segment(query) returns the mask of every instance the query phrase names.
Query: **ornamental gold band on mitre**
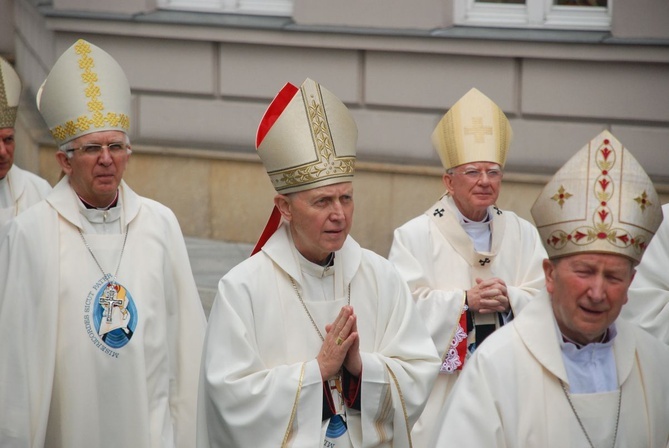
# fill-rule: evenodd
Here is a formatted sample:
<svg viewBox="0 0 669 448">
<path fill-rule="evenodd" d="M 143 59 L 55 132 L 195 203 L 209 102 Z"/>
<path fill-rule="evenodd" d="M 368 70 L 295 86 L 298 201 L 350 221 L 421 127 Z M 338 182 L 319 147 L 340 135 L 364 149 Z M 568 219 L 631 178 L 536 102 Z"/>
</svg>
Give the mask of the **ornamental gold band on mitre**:
<svg viewBox="0 0 669 448">
<path fill-rule="evenodd" d="M 78 64 L 81 70 L 80 77 L 85 86 L 84 91 L 85 97 L 88 98 L 87 106 L 90 114 L 81 115 L 74 120 L 69 120 L 63 124 L 54 127 L 49 130 L 58 143 L 63 141 L 70 137 L 86 132 L 92 128 L 119 127 L 128 132 L 130 127 L 130 119 L 126 114 L 109 111 L 105 112 L 105 107 L 100 98 L 101 94 L 101 90 L 98 84 L 98 75 L 95 70 L 95 60 L 89 55 L 92 51 L 90 45 L 86 42 L 80 39 L 74 47 L 75 53 L 79 55 Z"/>
<path fill-rule="evenodd" d="M 323 185 L 331 183 L 336 183 L 342 178 L 351 178 L 355 169 L 355 156 L 347 156 L 337 157 L 330 127 L 323 105 L 323 99 L 319 86 L 315 83 L 304 83 L 300 89 L 311 135 L 305 135 L 305 146 L 309 146 L 315 149 L 314 159 L 306 164 L 268 172 L 272 184 L 276 191 L 280 192 L 298 186 L 306 186 L 317 183 Z"/>
<path fill-rule="evenodd" d="M 18 106 L 12 107 L 8 106 L 8 102 L 7 99 L 4 84 L 4 80 L 0 74 L 0 128 L 13 128 L 15 124 L 17 115 Z"/>
<path fill-rule="evenodd" d="M 0 128 L 13 128 L 15 125 L 17 114 L 18 106 L 10 106 L 7 93 L 7 87 L 5 84 L 3 73 L 0 71 Z M 10 79 L 10 86 L 12 85 L 12 81 Z M 10 70 L 9 66 L 6 70 Z"/>
</svg>

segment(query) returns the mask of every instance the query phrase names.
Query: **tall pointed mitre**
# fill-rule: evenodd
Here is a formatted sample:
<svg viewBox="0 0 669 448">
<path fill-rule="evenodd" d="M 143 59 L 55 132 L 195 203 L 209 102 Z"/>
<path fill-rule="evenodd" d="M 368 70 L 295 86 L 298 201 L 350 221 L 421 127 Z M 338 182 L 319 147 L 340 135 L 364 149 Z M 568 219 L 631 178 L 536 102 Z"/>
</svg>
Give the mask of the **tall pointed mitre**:
<svg viewBox="0 0 669 448">
<path fill-rule="evenodd" d="M 256 141 L 257 152 L 262 160 L 273 186 L 277 192 L 285 194 L 353 180 L 357 140 L 357 127 L 348 109 L 336 96 L 313 80 L 307 78 L 299 89 L 291 84 L 286 84 L 269 106 L 259 125 Z"/>
<path fill-rule="evenodd" d="M 116 130 L 128 133 L 130 126 L 131 94 L 128 80 L 121 66 L 104 50 L 84 40 L 80 39 L 63 53 L 56 62 L 37 94 L 37 106 L 57 144 L 61 145 L 81 136 L 98 131 Z"/>
<path fill-rule="evenodd" d="M 21 84 L 19 76 L 10 64 L 4 59 L 0 57 L 0 128 L 13 128 L 16 122 L 18 106 L 21 92 Z"/>
<path fill-rule="evenodd" d="M 609 131 L 603 131 L 571 158 L 554 176 L 542 191 L 530 210 L 550 259 L 586 252 L 618 254 L 630 258 L 635 264 L 639 262 L 647 246 L 663 219 L 660 201 L 651 181 L 641 166 L 627 149 Z"/>
<path fill-rule="evenodd" d="M 512 136 L 512 130 L 508 120 L 502 110 L 491 100 L 474 87 L 456 102 L 442 118 L 432 134 L 432 142 L 446 170 L 463 164 L 475 162 L 492 162 L 504 166 Z"/>
<path fill-rule="evenodd" d="M 352 181 L 354 174 L 358 131 L 355 123 L 348 109 L 336 96 L 313 80 L 307 78 L 299 88 L 289 83 L 281 89 L 268 107 L 259 125 L 256 138 L 256 148 L 269 176 L 273 186 L 278 193 L 286 194 L 334 184 Z M 275 206 L 260 237 L 252 251 L 252 255 L 258 252 L 281 224 L 281 214 Z"/>
</svg>

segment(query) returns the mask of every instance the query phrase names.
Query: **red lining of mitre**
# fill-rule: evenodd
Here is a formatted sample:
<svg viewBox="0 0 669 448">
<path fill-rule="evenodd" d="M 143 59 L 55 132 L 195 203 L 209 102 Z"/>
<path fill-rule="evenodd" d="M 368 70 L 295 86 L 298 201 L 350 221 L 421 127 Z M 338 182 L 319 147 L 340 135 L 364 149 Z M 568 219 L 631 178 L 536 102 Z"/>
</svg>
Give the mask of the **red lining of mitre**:
<svg viewBox="0 0 669 448">
<path fill-rule="evenodd" d="M 256 149 L 257 149 L 271 128 L 295 95 L 299 90 L 299 88 L 287 82 L 284 87 L 278 93 L 268 107 L 259 124 L 256 139 Z"/>
<path fill-rule="evenodd" d="M 264 138 L 276 121 L 299 90 L 299 88 L 287 82 L 275 97 L 268 107 L 259 124 L 256 139 L 256 149 L 259 147 Z M 276 206 L 275 206 L 262 233 L 252 251 L 250 255 L 253 255 L 261 250 L 264 245 L 277 230 L 281 222 L 281 214 Z"/>
</svg>

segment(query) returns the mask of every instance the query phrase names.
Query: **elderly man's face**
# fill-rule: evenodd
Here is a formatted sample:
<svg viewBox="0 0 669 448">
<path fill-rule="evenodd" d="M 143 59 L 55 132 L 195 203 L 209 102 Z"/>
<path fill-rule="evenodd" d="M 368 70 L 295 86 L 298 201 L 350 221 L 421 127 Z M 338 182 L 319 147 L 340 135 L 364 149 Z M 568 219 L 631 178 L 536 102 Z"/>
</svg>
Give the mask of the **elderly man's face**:
<svg viewBox="0 0 669 448">
<path fill-rule="evenodd" d="M 627 302 L 627 291 L 634 277 L 635 271 L 630 260 L 620 255 L 589 253 L 582 253 L 552 261 L 544 260 L 543 266 L 545 274 L 547 290 L 551 296 L 553 311 L 562 334 L 577 343 L 586 344 L 600 340 L 606 330 L 617 318 L 623 305 Z"/>
<path fill-rule="evenodd" d="M 0 128 L 0 179 L 5 177 L 13 164 L 15 146 L 14 133 L 14 128 Z"/>
<path fill-rule="evenodd" d="M 315 263 L 322 264 L 332 252 L 340 249 L 343 245 L 351 227 L 354 207 L 353 198 L 353 188 L 351 182 L 347 182 L 318 188 L 286 195 L 277 195 L 274 202 L 281 212 L 283 217 L 290 222 L 291 232 L 296 248 L 307 259 Z"/>
<path fill-rule="evenodd" d="M 453 174 L 444 173 L 443 182 L 448 192 L 453 198 L 460 212 L 470 220 L 479 221 L 485 217 L 486 209 L 497 201 L 502 181 L 502 172 L 499 164 L 490 162 L 475 162 L 461 165 L 453 168 Z"/>
<path fill-rule="evenodd" d="M 57 158 L 64 172 L 69 176 L 71 185 L 77 194 L 88 203 L 97 207 L 106 207 L 113 201 L 130 157 L 128 151 L 117 153 L 110 152 L 109 148 L 104 148 L 96 154 L 89 154 L 79 150 L 74 151 L 70 159 L 61 151 L 57 152 Z M 126 143 L 126 137 L 124 133 L 119 131 L 101 131 L 79 137 L 72 142 L 72 147 L 77 148 L 87 144 L 108 145 L 114 143 Z"/>
</svg>

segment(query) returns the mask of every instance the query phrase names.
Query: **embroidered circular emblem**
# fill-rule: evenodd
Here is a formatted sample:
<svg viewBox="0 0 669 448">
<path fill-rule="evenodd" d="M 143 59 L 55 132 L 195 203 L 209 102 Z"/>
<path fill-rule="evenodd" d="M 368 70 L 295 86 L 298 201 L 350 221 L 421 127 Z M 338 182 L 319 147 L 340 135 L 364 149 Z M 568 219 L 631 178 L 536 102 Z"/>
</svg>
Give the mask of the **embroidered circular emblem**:
<svg viewBox="0 0 669 448">
<path fill-rule="evenodd" d="M 132 337 L 137 324 L 137 310 L 131 295 L 121 284 L 116 284 L 110 287 L 114 289 L 113 294 L 109 295 L 107 288 L 100 288 L 95 297 L 92 316 L 95 329 L 98 335 L 105 344 L 111 348 L 118 349 L 126 345 Z"/>
</svg>

